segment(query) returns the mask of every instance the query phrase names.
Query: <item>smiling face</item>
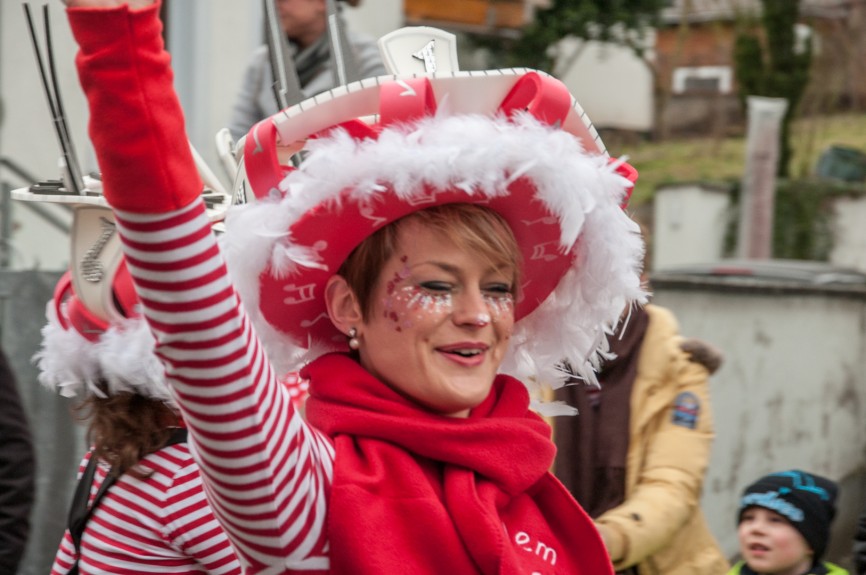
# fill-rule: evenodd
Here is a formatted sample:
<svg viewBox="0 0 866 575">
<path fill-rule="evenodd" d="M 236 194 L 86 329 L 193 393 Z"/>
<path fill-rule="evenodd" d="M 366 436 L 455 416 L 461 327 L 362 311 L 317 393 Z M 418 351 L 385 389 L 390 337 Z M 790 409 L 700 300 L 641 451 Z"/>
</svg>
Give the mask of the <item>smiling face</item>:
<svg viewBox="0 0 866 575">
<path fill-rule="evenodd" d="M 423 223 L 412 220 L 400 226 L 395 252 L 386 263 L 371 296 L 370 312 L 358 329 L 360 363 L 369 371 L 394 389 L 436 412 L 456 416 L 465 416 L 489 394 L 493 380 L 505 354 L 514 323 L 513 269 L 501 267 L 460 247 Z"/>
<path fill-rule="evenodd" d="M 797 529 L 784 517 L 774 511 L 760 507 L 749 507 L 742 514 L 738 529 L 738 534 L 741 554 L 750 568 L 760 574 L 773 575 L 799 575 L 806 572 L 813 562 L 813 553 L 806 541 Z"/>
</svg>

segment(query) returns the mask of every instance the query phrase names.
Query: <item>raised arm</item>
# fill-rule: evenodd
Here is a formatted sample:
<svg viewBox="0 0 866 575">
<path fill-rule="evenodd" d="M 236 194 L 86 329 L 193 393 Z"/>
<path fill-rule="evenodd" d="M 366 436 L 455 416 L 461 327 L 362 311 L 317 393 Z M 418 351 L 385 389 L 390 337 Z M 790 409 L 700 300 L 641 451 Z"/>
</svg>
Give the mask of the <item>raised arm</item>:
<svg viewBox="0 0 866 575">
<path fill-rule="evenodd" d="M 102 174 L 106 198 L 114 209 L 126 259 L 147 320 L 157 340 L 157 350 L 190 431 L 191 448 L 201 468 L 208 497 L 248 572 L 278 572 L 290 569 L 318 569 L 327 568 L 323 527 L 333 454 L 329 442 L 307 426 L 293 408 L 284 387 L 279 384 L 232 287 L 200 195 L 202 186 L 186 139 L 182 110 L 173 89 L 169 54 L 164 50 L 158 1 L 69 0 L 69 18 L 80 49 L 76 62 L 91 111 L 89 128 Z"/>
</svg>

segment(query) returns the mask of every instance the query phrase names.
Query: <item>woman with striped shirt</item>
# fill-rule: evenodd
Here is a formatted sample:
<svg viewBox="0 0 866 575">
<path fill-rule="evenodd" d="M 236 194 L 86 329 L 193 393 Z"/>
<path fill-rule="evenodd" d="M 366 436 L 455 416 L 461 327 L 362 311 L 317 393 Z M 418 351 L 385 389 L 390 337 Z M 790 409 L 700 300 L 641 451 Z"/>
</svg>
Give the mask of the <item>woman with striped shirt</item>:
<svg viewBox="0 0 866 575">
<path fill-rule="evenodd" d="M 210 499 L 247 573 L 545 573 L 613 573 L 604 546 L 589 518 L 548 471 L 554 452 L 546 423 L 529 410 L 530 393 L 513 374 L 537 382 L 558 380 L 558 363 L 565 357 L 590 381 L 604 335 L 627 303 L 643 300 L 638 271 L 642 248 L 637 228 L 621 211 L 635 176 L 627 165 L 609 160 L 595 134 L 560 82 L 530 71 L 368 80 L 300 104 L 256 125 L 244 141 L 245 183 L 257 201 L 230 213 L 221 249 L 211 232 L 162 41 L 157 3 L 146 0 L 67 0 L 72 30 L 81 50 L 76 60 L 91 110 L 90 129 L 109 202 L 114 209 L 127 263 L 190 436 Z M 310 385 L 304 420 L 278 376 L 295 371 Z M 304 148 L 309 152 L 298 169 L 279 164 L 278 147 L 290 154 Z"/>
</svg>

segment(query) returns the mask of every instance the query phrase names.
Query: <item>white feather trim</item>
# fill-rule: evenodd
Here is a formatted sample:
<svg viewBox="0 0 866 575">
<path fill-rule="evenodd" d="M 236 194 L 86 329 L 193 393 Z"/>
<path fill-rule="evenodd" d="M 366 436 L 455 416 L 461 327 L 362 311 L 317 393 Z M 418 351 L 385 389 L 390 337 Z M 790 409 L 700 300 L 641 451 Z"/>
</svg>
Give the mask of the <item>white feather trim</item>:
<svg viewBox="0 0 866 575">
<path fill-rule="evenodd" d="M 270 198 L 229 210 L 226 234 L 221 238 L 230 273 L 272 363 L 280 374 L 294 371 L 329 349 L 314 342 L 308 351 L 268 324 L 259 310 L 259 275 L 270 266 L 283 272 L 296 265 L 308 265 L 309 253 L 293 243 L 287 229 L 307 211 L 325 201 L 340 201 L 340 192 L 350 188 L 353 201 L 372 201 L 386 186 L 402 197 L 418 196 L 426 185 L 440 189 L 459 188 L 479 197 L 502 196 L 515 176 L 525 176 L 535 183 L 538 197 L 561 222 L 561 248 L 568 251 L 580 237 L 573 264 L 549 298 L 515 325 L 510 352 L 500 370 L 524 381 L 536 380 L 558 387 L 564 379 L 558 365 L 567 358 L 578 376 L 596 383 L 594 369 L 618 318 L 629 303 L 646 301 L 638 279 L 644 251 L 639 229 L 619 207 L 630 184 L 613 170 L 605 156 L 585 154 L 577 137 L 541 124 L 528 115 L 507 119 L 473 115 L 446 116 L 441 112 L 410 126 L 385 128 L 377 140 L 357 140 L 339 129 L 327 138 L 309 141 L 306 161 L 280 183 L 284 198 Z"/>
<path fill-rule="evenodd" d="M 155 341 L 145 320 L 138 318 L 115 322 L 95 343 L 86 339 L 73 329 L 67 330 L 60 325 L 56 315 L 54 302 L 49 302 L 46 309 L 47 323 L 42 329 L 42 346 L 33 358 L 40 371 L 38 378 L 40 383 L 66 397 L 83 397 L 92 394 L 102 398 L 107 394 L 98 386 L 104 381 L 107 393 L 129 392 L 164 401 L 170 405 L 175 406 L 165 380 L 163 367 L 154 353 Z"/>
<path fill-rule="evenodd" d="M 171 395 L 165 379 L 164 366 L 154 353 L 156 343 L 149 326 L 141 317 L 116 322 L 101 336 L 97 346 L 97 350 L 101 371 L 106 380 L 109 394 L 113 394 L 124 391 L 137 393 L 144 396 L 172 403 Z"/>
<path fill-rule="evenodd" d="M 91 393 L 102 396 L 102 392 L 96 387 L 99 377 L 99 369 L 95 346 L 73 330 L 66 331 L 59 323 L 56 316 L 54 302 L 47 303 L 46 309 L 47 323 L 42 329 L 42 346 L 33 358 L 40 371 L 38 378 L 42 384 L 65 397 L 75 397 L 79 395 Z"/>
<path fill-rule="evenodd" d="M 560 401 L 545 401 L 534 399 L 530 400 L 530 408 L 539 414 L 546 417 L 569 416 L 578 415 L 578 411 L 575 407 L 571 406 L 564 402 Z"/>
</svg>

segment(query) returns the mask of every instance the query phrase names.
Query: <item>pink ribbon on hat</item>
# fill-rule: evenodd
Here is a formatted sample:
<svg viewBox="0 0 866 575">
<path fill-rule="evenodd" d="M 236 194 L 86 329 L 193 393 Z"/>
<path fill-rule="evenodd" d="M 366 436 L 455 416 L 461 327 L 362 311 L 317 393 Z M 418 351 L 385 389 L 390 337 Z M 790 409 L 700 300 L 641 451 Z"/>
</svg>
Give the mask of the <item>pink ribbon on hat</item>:
<svg viewBox="0 0 866 575">
<path fill-rule="evenodd" d="M 53 297 L 53 303 L 58 321 L 64 330 L 73 329 L 90 342 L 97 342 L 102 334 L 109 328 L 109 322 L 93 313 L 78 297 L 74 289 L 71 271 L 66 271 L 55 286 Z M 125 260 L 122 260 L 112 281 L 112 298 L 118 308 L 118 312 L 125 317 L 137 317 L 138 313 L 134 309 L 138 300 Z"/>
</svg>

